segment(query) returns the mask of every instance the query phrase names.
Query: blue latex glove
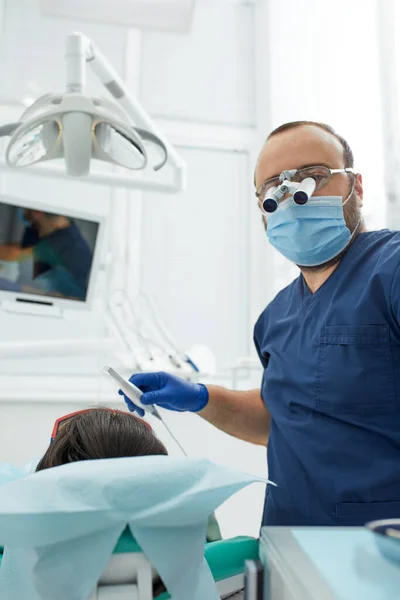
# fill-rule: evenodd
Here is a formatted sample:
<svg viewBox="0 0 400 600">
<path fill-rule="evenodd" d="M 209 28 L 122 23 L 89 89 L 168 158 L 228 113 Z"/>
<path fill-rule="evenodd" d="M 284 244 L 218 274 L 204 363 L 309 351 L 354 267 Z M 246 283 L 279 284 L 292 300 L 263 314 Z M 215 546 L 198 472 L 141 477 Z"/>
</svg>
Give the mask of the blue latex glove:
<svg viewBox="0 0 400 600">
<path fill-rule="evenodd" d="M 133 384 L 141 390 L 143 394 L 140 400 L 145 405 L 157 405 L 167 409 L 182 412 L 186 411 L 197 412 L 203 409 L 208 402 L 209 397 L 207 388 L 202 384 L 192 383 L 164 372 L 157 372 L 155 373 L 141 373 L 132 375 L 129 380 Z M 142 416 L 144 415 L 143 410 L 139 408 L 119 390 L 119 394 L 124 396 L 125 401 L 128 407 L 131 412 L 136 411 Z"/>
</svg>

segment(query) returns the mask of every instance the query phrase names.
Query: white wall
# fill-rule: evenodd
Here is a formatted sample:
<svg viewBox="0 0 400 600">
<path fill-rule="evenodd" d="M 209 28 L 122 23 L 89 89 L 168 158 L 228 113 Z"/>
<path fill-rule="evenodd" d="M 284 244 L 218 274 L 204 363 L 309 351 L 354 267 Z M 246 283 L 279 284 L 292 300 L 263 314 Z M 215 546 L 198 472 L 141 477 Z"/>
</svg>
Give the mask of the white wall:
<svg viewBox="0 0 400 600">
<path fill-rule="evenodd" d="M 63 46 L 65 34 L 79 29 L 93 39 L 168 136 L 188 164 L 188 190 L 179 196 L 118 192 L 81 183 L 60 184 L 19 174 L 0 178 L 1 191 L 71 206 L 75 205 L 113 218 L 114 270 L 113 288 L 123 285 L 132 292 L 140 285 L 155 298 L 162 317 L 184 349 L 201 342 L 211 346 L 221 367 L 254 351 L 252 345 L 252 323 L 264 304 L 256 267 L 262 259 L 258 247 L 266 247 L 251 185 L 256 143 L 254 32 L 256 7 L 250 2 L 198 0 L 193 27 L 190 35 L 145 33 L 119 28 L 40 17 L 32 0 L 14 0 L 5 4 L 2 44 L 0 50 L 0 101 L 9 102 L 64 89 Z M 103 363 L 113 359 L 100 354 L 87 357 L 50 358 L 0 362 L 0 461 L 22 463 L 44 451 L 55 417 L 94 403 L 121 405 L 111 384 L 97 376 Z M 202 455 L 265 476 L 265 450 L 228 437 L 193 415 L 167 414 L 167 419 L 191 455 Z M 99 310 L 81 314 L 68 313 L 58 320 L 0 313 L 3 340 L 104 336 L 106 329 Z M 259 532 L 264 486 L 253 486 L 228 502 L 219 512 L 224 535 Z M 132 272 L 128 279 L 119 266 L 124 235 L 130 240 Z M 87 81 L 94 96 L 104 93 L 91 75 Z M 174 454 L 175 446 L 162 429 L 158 432 Z M 255 373 L 251 385 L 258 386 L 262 373 Z M 107 298 L 103 291 L 99 306 Z"/>
<path fill-rule="evenodd" d="M 249 319 L 249 238 L 248 207 L 244 201 L 247 192 L 248 158 L 245 153 L 183 148 L 177 148 L 190 166 L 190 175 L 187 190 L 177 198 L 145 193 L 143 212 L 142 278 L 143 286 L 153 296 L 160 308 L 161 314 L 183 347 L 189 348 L 194 339 L 212 348 L 220 365 L 232 363 L 237 357 L 250 353 L 250 335 L 252 325 Z"/>
<path fill-rule="evenodd" d="M 334 126 L 353 146 L 357 166 L 364 175 L 368 226 L 382 227 L 386 219 L 386 204 L 382 186 L 383 170 L 380 88 L 373 0 L 322 2 L 318 0 L 198 0 L 192 32 L 188 35 L 145 33 L 109 26 L 39 17 L 33 0 L 0 1 L 5 10 L 0 51 L 0 101 L 13 101 L 51 91 L 60 91 L 64 88 L 63 41 L 66 33 L 80 29 L 95 41 L 188 163 L 189 188 L 179 196 L 117 192 L 81 184 L 41 183 L 20 175 L 0 179 L 1 190 L 71 204 L 81 204 L 112 218 L 111 239 L 118 255 L 113 264 L 112 288 L 125 285 L 133 295 L 139 284 L 156 299 L 162 317 L 184 348 L 203 341 L 214 350 L 220 367 L 241 355 L 252 354 L 252 324 L 267 302 L 299 272 L 267 245 L 255 201 L 252 179 L 257 152 L 269 130 L 285 121 L 300 119 L 322 120 Z M 107 357 L 94 355 L 86 358 L 38 359 L 21 363 L 0 361 L 0 461 L 23 462 L 44 450 L 55 417 L 95 402 L 119 405 L 111 384 L 96 375 Z M 265 474 L 265 451 L 229 438 L 193 416 L 168 413 L 166 417 L 191 455 L 201 454 L 257 474 Z M 105 325 L 98 311 L 85 314 L 68 314 L 60 321 L 0 314 L 2 340 L 45 337 L 105 335 Z M 220 511 L 224 534 L 257 533 L 264 490 L 256 486 L 237 495 Z M 130 240 L 131 269 L 128 276 L 120 267 L 124 235 Z M 95 95 L 103 93 L 97 82 L 89 76 L 90 91 Z M 261 376 L 257 372 L 250 383 L 257 386 Z"/>
</svg>

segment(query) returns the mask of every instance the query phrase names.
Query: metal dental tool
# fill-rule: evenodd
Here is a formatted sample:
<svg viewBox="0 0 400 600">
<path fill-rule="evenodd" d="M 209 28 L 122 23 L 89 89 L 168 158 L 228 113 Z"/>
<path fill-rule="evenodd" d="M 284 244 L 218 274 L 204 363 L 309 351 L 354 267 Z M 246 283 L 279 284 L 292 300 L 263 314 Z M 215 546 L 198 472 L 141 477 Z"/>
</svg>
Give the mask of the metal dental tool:
<svg viewBox="0 0 400 600">
<path fill-rule="evenodd" d="M 175 442 L 185 456 L 187 456 L 186 452 L 162 417 L 157 409 L 154 405 L 145 405 L 141 403 L 140 399 L 143 393 L 137 386 L 126 380 L 120 375 L 110 366 L 105 366 L 102 371 L 109 375 L 117 382 L 119 387 L 127 398 L 128 398 L 137 406 L 147 413 L 152 415 L 162 422 L 163 425 Z"/>
</svg>

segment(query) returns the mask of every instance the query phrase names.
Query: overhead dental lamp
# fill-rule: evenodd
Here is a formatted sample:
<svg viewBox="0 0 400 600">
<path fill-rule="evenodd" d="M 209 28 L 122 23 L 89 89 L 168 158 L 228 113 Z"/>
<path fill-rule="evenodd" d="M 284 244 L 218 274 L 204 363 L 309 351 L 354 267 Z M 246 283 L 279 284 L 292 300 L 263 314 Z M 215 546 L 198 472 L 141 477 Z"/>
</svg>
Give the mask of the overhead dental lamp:
<svg viewBox="0 0 400 600">
<path fill-rule="evenodd" d="M 164 183 L 159 187 L 165 191 L 179 191 L 185 187 L 185 165 L 169 143 L 158 130 L 154 123 L 138 102 L 131 96 L 124 83 L 108 63 L 93 42 L 80 33 L 74 33 L 66 37 L 67 89 L 65 94 L 46 94 L 33 103 L 23 114 L 19 122 L 0 126 L 0 136 L 11 136 L 5 152 L 6 166 L 11 169 L 25 167 L 56 159 L 64 159 L 66 176 L 81 177 L 90 175 L 92 159 L 108 162 L 132 171 L 144 170 L 149 162 L 148 151 L 152 147 L 157 148 L 162 158 L 151 165 L 156 172 L 168 163 L 174 170 L 174 182 L 169 185 Z M 114 99 L 93 98 L 84 93 L 86 62 L 90 65 L 95 73 Z M 107 175 L 120 181 L 121 186 L 145 188 L 149 187 L 156 189 L 158 185 L 146 186 L 142 179 L 130 177 L 130 186 L 125 176 L 102 173 L 101 183 L 107 183 Z M 59 175 L 59 167 L 46 168 L 47 175 Z M 45 175 L 43 167 L 39 172 Z"/>
</svg>

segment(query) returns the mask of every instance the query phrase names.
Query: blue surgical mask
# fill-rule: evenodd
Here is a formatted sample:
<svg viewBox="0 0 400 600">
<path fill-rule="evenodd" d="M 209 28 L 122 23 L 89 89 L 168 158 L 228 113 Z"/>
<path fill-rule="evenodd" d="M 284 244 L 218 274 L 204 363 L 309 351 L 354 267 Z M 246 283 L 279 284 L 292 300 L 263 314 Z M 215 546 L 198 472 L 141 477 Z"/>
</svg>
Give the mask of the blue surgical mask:
<svg viewBox="0 0 400 600">
<path fill-rule="evenodd" d="M 297 205 L 291 197 L 281 203 L 276 211 L 268 216 L 267 236 L 271 244 L 284 256 L 294 263 L 300 266 L 319 266 L 329 261 L 337 256 L 345 249 L 352 239 L 358 227 L 352 232 L 348 229 L 344 218 L 343 207 L 352 194 L 343 204 L 340 196 L 312 196 L 305 205 Z"/>
</svg>

